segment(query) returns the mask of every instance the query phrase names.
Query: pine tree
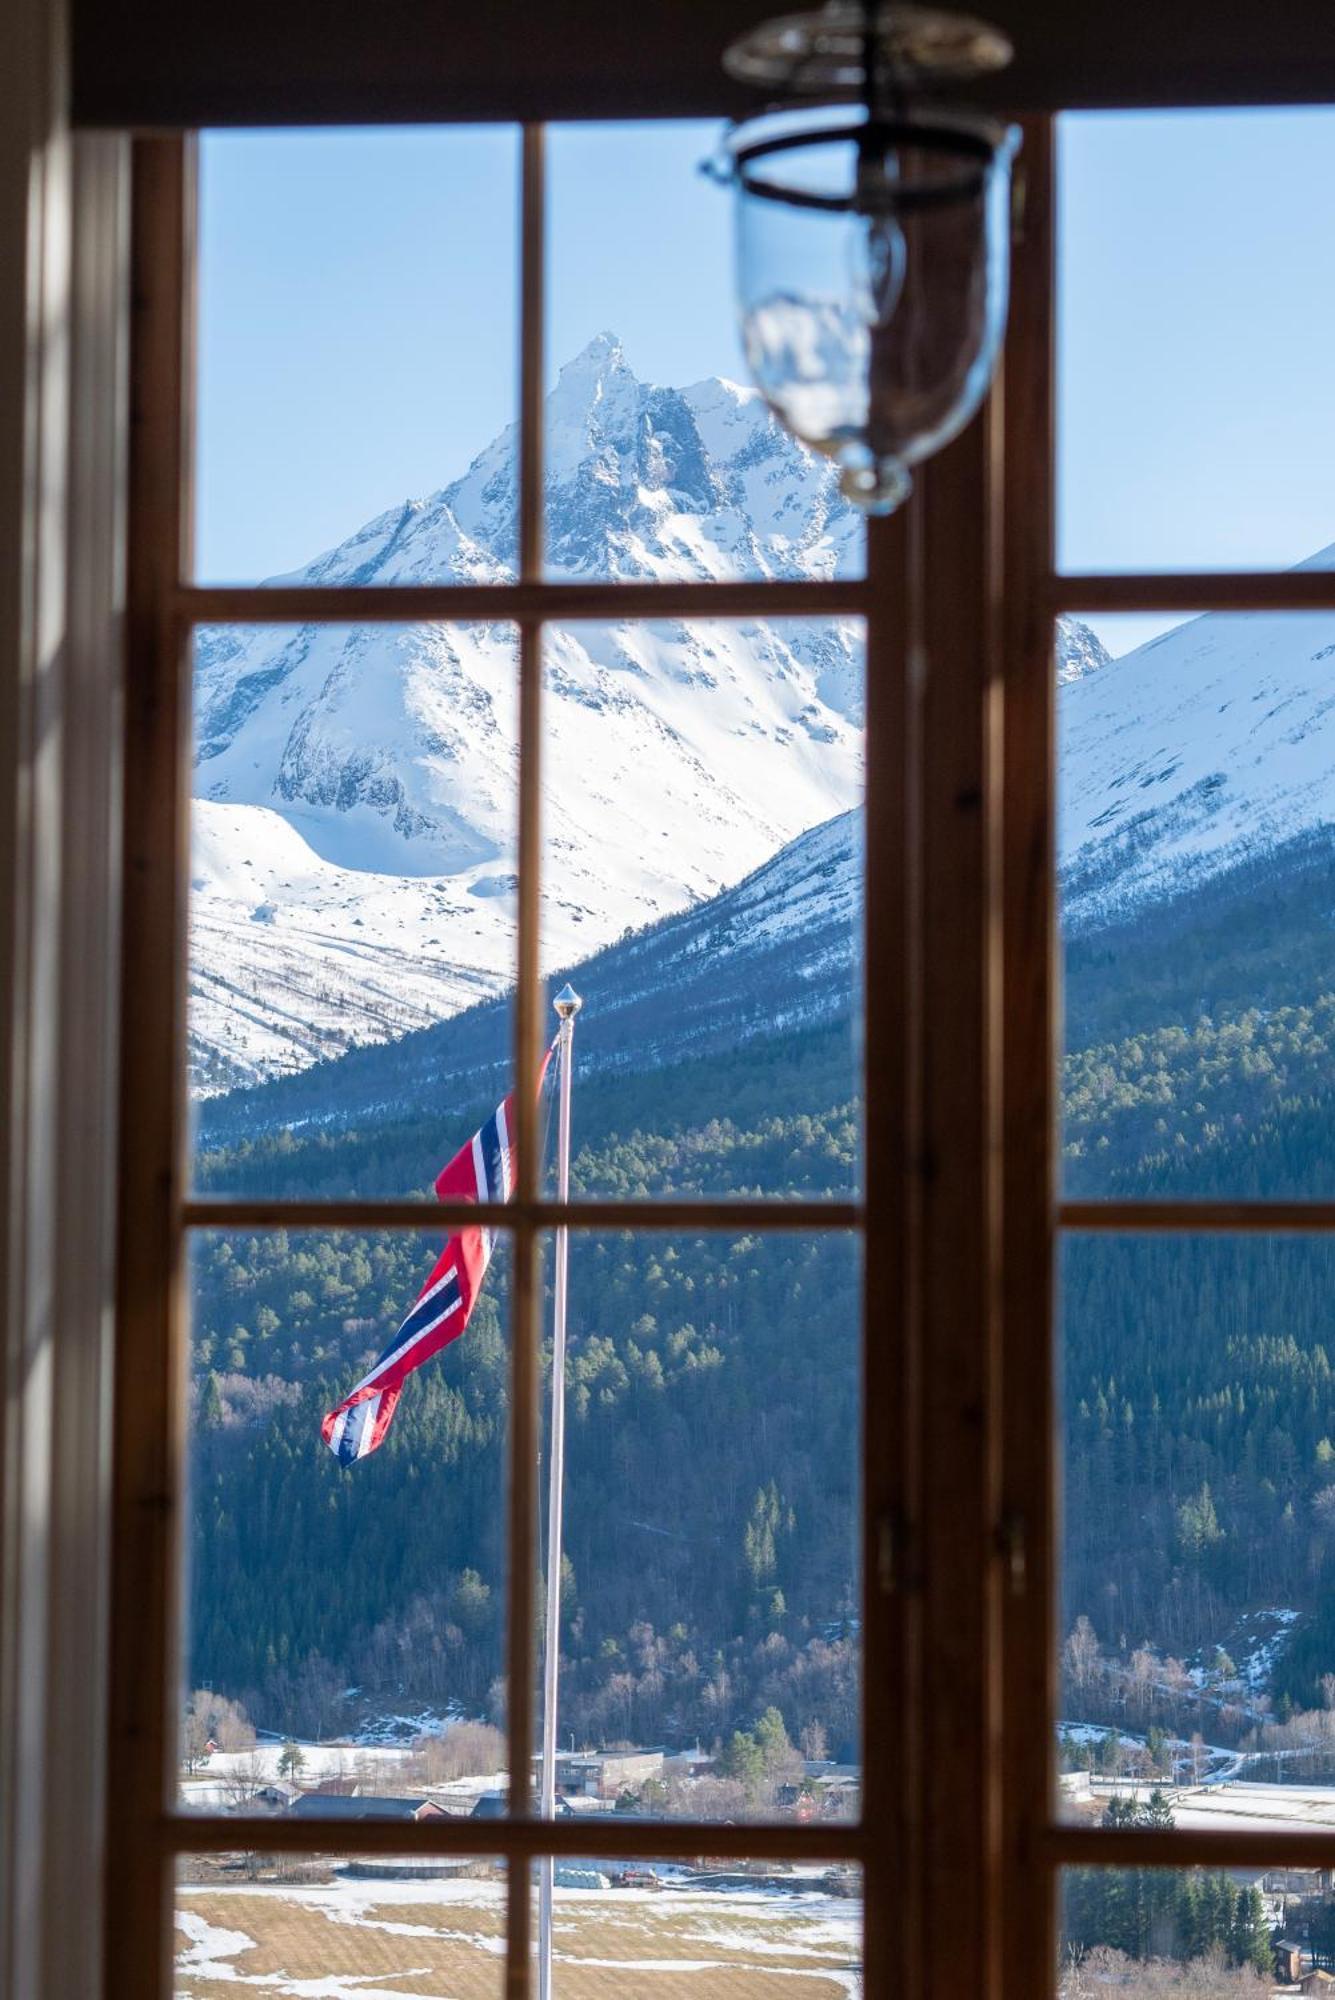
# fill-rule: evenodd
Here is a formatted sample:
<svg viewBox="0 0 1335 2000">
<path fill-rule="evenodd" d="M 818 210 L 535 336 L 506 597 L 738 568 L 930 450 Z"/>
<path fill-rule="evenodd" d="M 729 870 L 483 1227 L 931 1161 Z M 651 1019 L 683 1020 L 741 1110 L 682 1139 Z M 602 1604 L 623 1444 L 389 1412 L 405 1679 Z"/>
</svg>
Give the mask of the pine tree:
<svg viewBox="0 0 1335 2000">
<path fill-rule="evenodd" d="M 1266 1922 L 1263 1898 L 1259 1887 L 1253 1885 L 1240 1891 L 1234 1916 L 1229 1948 L 1232 1961 L 1238 1965 L 1250 1965 L 1266 1978 L 1273 1974 L 1274 1957 L 1269 1929 Z"/>
</svg>

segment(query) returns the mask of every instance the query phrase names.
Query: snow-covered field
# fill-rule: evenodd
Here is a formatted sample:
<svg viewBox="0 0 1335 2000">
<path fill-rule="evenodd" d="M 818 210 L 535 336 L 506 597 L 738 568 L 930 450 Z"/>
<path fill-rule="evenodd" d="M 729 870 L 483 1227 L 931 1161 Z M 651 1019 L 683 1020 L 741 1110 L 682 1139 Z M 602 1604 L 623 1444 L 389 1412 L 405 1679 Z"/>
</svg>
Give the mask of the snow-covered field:
<svg viewBox="0 0 1335 2000">
<path fill-rule="evenodd" d="M 281 1882 L 183 1884 L 178 1892 L 176 1982 L 177 2000 L 216 2000 L 225 1991 L 300 2000 L 484 2000 L 502 1993 L 505 1915 L 503 1882 L 498 1877 L 425 1882 L 335 1878 L 314 1887 Z M 599 1996 L 633 1994 L 659 2000 L 697 2000 L 703 1990 L 724 2000 L 858 2000 L 861 1993 L 861 1907 L 822 1891 L 818 1874 L 794 1872 L 786 1889 L 703 1890 L 672 1881 L 660 1891 L 557 1889 L 554 1986 L 561 2000 L 599 2000 Z"/>
<path fill-rule="evenodd" d="M 1301 1829 L 1335 1829 L 1335 1786 L 1309 1786 L 1254 1783 L 1242 1778 L 1189 1786 L 1158 1785 L 1172 1809 L 1174 1824 L 1181 1829 L 1256 1832 Z M 1093 1789 L 1097 1798 L 1113 1794 L 1147 1800 L 1155 1785 L 1095 1780 Z"/>
</svg>

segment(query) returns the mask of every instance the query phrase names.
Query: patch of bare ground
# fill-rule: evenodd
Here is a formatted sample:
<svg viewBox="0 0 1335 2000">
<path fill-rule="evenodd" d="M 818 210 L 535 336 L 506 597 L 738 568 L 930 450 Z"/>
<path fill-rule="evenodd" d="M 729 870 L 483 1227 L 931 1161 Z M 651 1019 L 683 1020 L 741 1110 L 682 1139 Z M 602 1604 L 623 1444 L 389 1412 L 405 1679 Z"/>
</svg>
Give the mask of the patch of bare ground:
<svg viewBox="0 0 1335 2000">
<path fill-rule="evenodd" d="M 338 1919 L 317 1905 L 270 1895 L 251 1897 L 239 1892 L 219 1897 L 192 1893 L 187 1906 L 214 1927 L 244 1932 L 254 1943 L 232 1957 L 247 1994 L 287 1994 L 293 1981 L 347 1978 L 350 1992 L 377 1979 L 407 1992 L 438 1993 L 440 2000 L 497 2000 L 502 1985 L 503 1961 L 487 1942 L 496 1929 L 496 1912 L 472 1905 L 424 1906 L 419 1904 L 376 1906 L 381 1923 L 412 1924 L 410 1936 L 384 1929 L 369 1917 L 355 1923 Z M 204 1981 L 187 1972 L 182 1979 L 201 1988 L 201 2000 L 214 2000 Z M 440 1937 L 432 1926 L 447 1926 L 452 1935 Z M 229 1986 L 230 2000 L 237 2000 L 238 1986 Z M 274 1980 L 271 1989 L 257 1982 Z"/>
<path fill-rule="evenodd" d="M 239 1892 L 219 1896 L 193 1889 L 186 1906 L 218 1929 L 244 1932 L 254 1943 L 228 1959 L 239 1975 L 235 1984 L 183 1971 L 177 2000 L 238 2000 L 241 1994 L 278 1998 L 297 1981 L 346 1979 L 349 1999 L 370 1983 L 425 2000 L 500 2000 L 505 1964 L 494 1943 L 504 1932 L 504 1912 L 493 1903 L 374 1903 L 355 1923 L 333 1916 L 318 1904 Z M 850 1956 L 799 1919 L 720 1910 L 717 1916 L 657 1902 L 608 1907 L 600 1900 L 559 1911 L 556 1938 L 560 2000 L 623 2000 L 630 1990 L 641 2000 L 697 2000 L 705 1983 L 712 2000 L 844 2000 Z"/>
<path fill-rule="evenodd" d="M 746 1913 L 692 1911 L 659 1903 L 606 1911 L 589 1906 L 577 1911 L 557 1912 L 556 1948 L 574 1959 L 618 1960 L 627 1964 L 675 1958 L 690 1961 L 707 1960 L 746 1967 L 756 1960 L 763 1970 L 815 1973 L 849 1968 L 849 1956 L 835 1945 L 808 1943 L 810 1932 L 800 1919 L 755 1918 Z"/>
<path fill-rule="evenodd" d="M 487 1905 L 456 1902 L 438 1905 L 387 1902 L 368 1906 L 365 1921 L 372 1923 L 421 1926 L 425 1934 L 436 1931 L 492 1938 L 502 1937 L 505 1933 L 504 1907 L 495 1903 Z"/>
<path fill-rule="evenodd" d="M 265 1988 L 241 1986 L 232 1981 L 218 1981 L 186 1973 L 178 1974 L 173 1989 L 173 2000 L 239 2000 L 243 1994 L 249 2000 L 266 2000 Z M 274 1986 L 267 1991 L 276 2000 L 282 1989 Z M 283 2000 L 288 2000 L 288 1996 L 283 1994 Z"/>
<path fill-rule="evenodd" d="M 626 1968 L 581 1964 L 560 1956 L 554 1968 L 554 1982 L 560 2000 L 627 2000 L 628 1989 L 639 2000 L 699 2000 L 703 1991 L 713 2000 L 836 2000 L 846 2000 L 846 1985 L 830 1976 L 804 1968 L 799 1976 L 739 1964 L 733 1967 L 712 1964 L 706 1974 L 694 1969 L 636 1969 L 633 1990 L 627 1987 Z M 399 1978 L 395 1989 L 428 2000 L 456 2000 L 456 1989 Z M 474 2000 L 473 1993 L 458 1989 L 459 2000 Z M 490 1994 L 499 1992 L 499 1974 L 496 1983 L 486 1991 Z"/>
</svg>

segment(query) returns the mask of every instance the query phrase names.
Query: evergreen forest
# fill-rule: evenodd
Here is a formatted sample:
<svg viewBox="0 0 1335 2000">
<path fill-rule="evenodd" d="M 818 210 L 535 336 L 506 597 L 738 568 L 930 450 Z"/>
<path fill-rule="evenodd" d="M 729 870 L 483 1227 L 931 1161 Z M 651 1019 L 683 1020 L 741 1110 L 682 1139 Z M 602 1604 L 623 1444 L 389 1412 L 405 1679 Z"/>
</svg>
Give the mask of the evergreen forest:
<svg viewBox="0 0 1335 2000">
<path fill-rule="evenodd" d="M 857 1756 L 858 1256 L 842 1234 L 575 1236 L 572 1245 L 562 1733 L 585 1743 L 719 1744 L 775 1707 L 791 1735 Z M 508 1262 L 503 1242 L 466 1335 L 409 1383 L 386 1445 L 347 1471 L 321 1446 L 318 1421 L 383 1346 L 430 1270 L 440 1240 L 424 1233 L 200 1236 L 192 1270 L 191 1684 L 223 1689 L 267 1728 L 325 1734 L 361 1716 L 431 1708 L 502 1721 Z M 1298 1614 L 1250 1696 L 1202 1724 L 1212 1741 L 1240 1740 L 1266 1697 L 1276 1715 L 1321 1705 L 1335 1639 L 1335 1241 L 1297 1235 L 1161 1236 L 1072 1239 L 1059 1269 L 1064 1492 L 1063 1630 L 1085 1619 L 1104 1657 L 1210 1661 L 1252 1613 L 1281 1606 Z M 1061 1171 L 1072 1195 L 1335 1196 L 1335 847 L 1314 841 L 1202 891 L 1067 942 Z M 845 1196 L 857 1183 L 862 1132 L 846 967 L 823 1012 L 786 1031 L 598 1067 L 596 1009 L 582 1017 L 573 1190 L 636 1199 L 683 1195 Z M 495 1067 L 454 1068 L 448 1092 L 424 1093 L 417 1081 L 450 1027 L 328 1065 L 334 1116 L 275 1115 L 294 1095 L 252 1090 L 205 1108 L 195 1169 L 201 1189 L 296 1197 L 420 1193 L 496 1102 Z M 1201 1911 L 1139 1897 L 1121 1929 L 1195 1937 Z M 1068 1689 L 1069 1713 L 1124 1722 L 1127 1702 L 1092 1674 Z M 1152 1673 L 1141 1729 L 1160 1718 Z M 301 1103 L 313 1103 L 320 1072 L 305 1073 Z"/>
</svg>

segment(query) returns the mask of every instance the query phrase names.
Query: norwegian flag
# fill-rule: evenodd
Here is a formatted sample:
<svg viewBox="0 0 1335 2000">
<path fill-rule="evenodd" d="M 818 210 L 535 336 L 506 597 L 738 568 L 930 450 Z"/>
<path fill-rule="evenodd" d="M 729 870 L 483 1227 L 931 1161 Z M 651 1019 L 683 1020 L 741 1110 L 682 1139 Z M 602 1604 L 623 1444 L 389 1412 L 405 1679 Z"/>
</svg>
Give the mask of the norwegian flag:
<svg viewBox="0 0 1335 2000">
<path fill-rule="evenodd" d="M 493 1231 L 480 1226 L 464 1228 L 450 1238 L 414 1305 L 371 1370 L 322 1421 L 322 1438 L 341 1463 L 350 1464 L 374 1451 L 387 1435 L 406 1377 L 464 1332 L 484 1279 L 493 1249 Z M 512 1094 L 439 1174 L 434 1191 L 441 1201 L 502 1203 L 508 1201 L 516 1184 Z M 539 1076 L 540 1092 L 552 1054 L 548 1049 Z"/>
</svg>

